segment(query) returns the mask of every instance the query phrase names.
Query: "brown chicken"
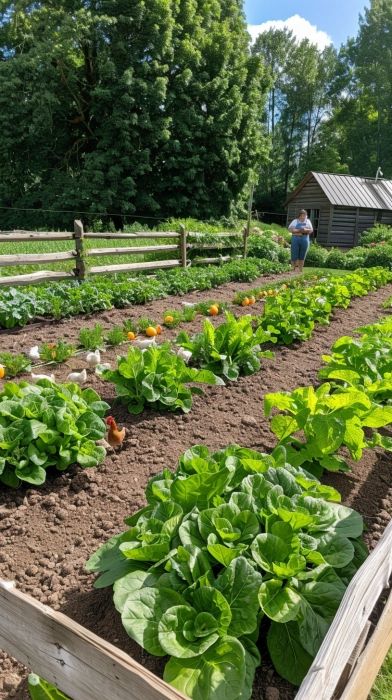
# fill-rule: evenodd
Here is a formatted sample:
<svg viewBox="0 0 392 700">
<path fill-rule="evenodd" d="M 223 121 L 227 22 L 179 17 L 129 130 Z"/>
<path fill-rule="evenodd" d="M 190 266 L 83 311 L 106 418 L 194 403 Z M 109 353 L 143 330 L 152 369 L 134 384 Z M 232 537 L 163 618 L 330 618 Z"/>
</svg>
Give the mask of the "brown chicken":
<svg viewBox="0 0 392 700">
<path fill-rule="evenodd" d="M 125 426 L 120 430 L 117 425 L 115 420 L 112 416 L 106 417 L 106 423 L 108 427 L 108 432 L 107 441 L 111 447 L 115 448 L 121 446 L 124 440 L 126 433 Z"/>
</svg>

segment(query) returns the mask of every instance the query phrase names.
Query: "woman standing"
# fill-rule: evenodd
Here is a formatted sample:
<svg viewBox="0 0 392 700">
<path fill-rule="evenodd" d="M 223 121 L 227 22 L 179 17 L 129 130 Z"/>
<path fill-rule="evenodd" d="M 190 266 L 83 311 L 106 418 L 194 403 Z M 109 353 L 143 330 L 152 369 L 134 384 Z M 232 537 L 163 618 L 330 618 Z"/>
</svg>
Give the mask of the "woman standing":
<svg viewBox="0 0 392 700">
<path fill-rule="evenodd" d="M 288 229 L 292 235 L 291 244 L 291 261 L 292 269 L 301 272 L 303 268 L 306 256 L 310 243 L 309 236 L 313 231 L 313 227 L 310 220 L 308 218 L 307 211 L 303 209 L 298 214 L 297 218 L 292 221 L 288 228 Z"/>
</svg>

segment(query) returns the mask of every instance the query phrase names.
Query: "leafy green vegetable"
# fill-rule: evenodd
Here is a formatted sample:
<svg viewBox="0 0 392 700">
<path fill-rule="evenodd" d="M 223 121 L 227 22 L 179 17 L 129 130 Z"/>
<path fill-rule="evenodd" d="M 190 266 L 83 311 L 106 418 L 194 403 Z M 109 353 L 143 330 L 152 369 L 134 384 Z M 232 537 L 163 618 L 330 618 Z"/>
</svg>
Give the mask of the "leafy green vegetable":
<svg viewBox="0 0 392 700">
<path fill-rule="evenodd" d="M 192 393 L 200 393 L 200 389 L 192 386 L 188 388 L 187 384 L 194 382 L 213 384 L 223 384 L 222 380 L 215 376 L 211 371 L 189 368 L 181 358 L 171 352 L 170 345 L 166 343 L 158 346 L 151 347 L 144 351 L 136 347 L 132 347 L 126 356 L 118 358 L 117 369 L 113 371 L 107 370 L 102 373 L 103 378 L 115 384 L 118 397 L 127 404 L 129 412 L 135 414 L 141 413 L 147 404 L 159 410 L 181 410 L 186 413 L 190 411 L 192 404 Z"/>
<path fill-rule="evenodd" d="M 39 352 L 41 360 L 48 363 L 53 362 L 60 363 L 66 361 L 67 359 L 75 354 L 75 348 L 70 344 L 61 340 L 56 343 L 45 343 L 40 347 Z"/>
<path fill-rule="evenodd" d="M 103 326 L 97 322 L 94 327 L 90 328 L 82 328 L 79 333 L 79 344 L 87 350 L 94 351 L 97 349 L 101 349 L 104 347 L 104 343 Z"/>
<path fill-rule="evenodd" d="M 241 375 L 251 375 L 260 369 L 260 357 L 274 357 L 270 351 L 262 351 L 260 345 L 270 340 L 270 333 L 261 329 L 253 331 L 251 315 L 237 319 L 231 314 L 226 312 L 226 322 L 216 327 L 208 320 L 204 321 L 203 331 L 190 339 L 186 332 L 181 332 L 178 336 L 176 341 L 178 345 L 192 352 L 192 362 L 212 372 L 229 380 L 235 380 Z"/>
<path fill-rule="evenodd" d="M 339 504 L 340 496 L 335 490 L 321 485 L 318 480 L 300 467 L 292 467 L 286 461 L 286 450 L 279 446 L 271 456 L 234 445 L 211 454 L 205 446 L 195 445 L 182 455 L 175 473 L 165 470 L 151 479 L 146 490 L 147 506 L 127 519 L 128 530 L 110 540 L 91 556 L 86 566 L 87 570 L 98 572 L 97 587 L 114 584 L 114 602 L 127 633 L 148 651 L 158 656 L 171 655 L 164 672 L 164 679 L 192 699 L 203 700 L 251 698 L 254 672 L 261 659 L 255 645 L 263 614 L 271 620 L 267 638 L 272 659 L 277 669 L 291 682 L 299 683 L 316 653 L 345 592 L 346 585 L 367 555 L 361 539 L 363 519 L 354 511 Z"/>
<path fill-rule="evenodd" d="M 4 351 L 0 353 L 0 364 L 4 366 L 5 370 L 5 375 L 12 378 L 18 375 L 31 370 L 31 362 L 25 355 L 21 354 L 16 354 Z"/>
<path fill-rule="evenodd" d="M 48 380 L 39 380 L 34 386 L 26 382 L 16 383 L 7 382 L 0 394 L 0 482 L 16 488 L 22 481 L 36 485 L 44 484 L 47 469 L 51 467 L 63 471 L 73 464 L 77 463 L 84 467 L 92 467 L 102 462 L 106 453 L 104 448 L 97 445 L 96 441 L 104 437 L 106 428 L 103 417 L 109 407 L 92 388 L 83 390 L 76 384 L 58 385 Z"/>
</svg>

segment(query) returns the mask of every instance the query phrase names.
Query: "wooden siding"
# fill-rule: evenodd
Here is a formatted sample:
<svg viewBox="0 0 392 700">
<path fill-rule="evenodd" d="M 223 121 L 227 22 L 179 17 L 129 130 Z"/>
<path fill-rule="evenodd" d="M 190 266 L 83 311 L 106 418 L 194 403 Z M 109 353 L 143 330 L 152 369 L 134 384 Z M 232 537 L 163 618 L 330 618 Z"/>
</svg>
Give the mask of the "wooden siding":
<svg viewBox="0 0 392 700">
<path fill-rule="evenodd" d="M 392 225 L 392 211 L 383 211 L 381 217 L 381 221 L 378 223 L 380 223 L 388 225 Z"/>
<path fill-rule="evenodd" d="M 328 229 L 330 208 L 331 206 L 326 196 L 313 177 L 305 185 L 295 198 L 289 202 L 287 212 L 287 220 L 289 224 L 297 215 L 299 210 L 303 208 L 308 210 L 313 209 L 319 209 L 320 213 L 317 237 L 317 241 L 323 244 L 327 242 Z"/>
<path fill-rule="evenodd" d="M 328 246 L 336 246 L 342 248 L 352 248 L 355 244 L 355 233 L 358 223 L 358 212 L 357 208 L 335 206 L 333 214 L 330 235 L 328 242 Z"/>
</svg>

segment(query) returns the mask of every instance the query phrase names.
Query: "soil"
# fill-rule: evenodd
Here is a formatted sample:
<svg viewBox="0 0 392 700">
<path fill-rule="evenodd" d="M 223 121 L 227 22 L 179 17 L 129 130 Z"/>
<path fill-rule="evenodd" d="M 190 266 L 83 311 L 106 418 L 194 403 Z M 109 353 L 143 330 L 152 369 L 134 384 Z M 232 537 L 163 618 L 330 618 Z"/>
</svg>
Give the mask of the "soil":
<svg viewBox="0 0 392 700">
<path fill-rule="evenodd" d="M 174 469 L 181 453 L 192 445 L 202 443 L 215 450 L 234 443 L 268 452 L 276 444 L 263 413 L 263 396 L 266 392 L 285 390 L 316 383 L 322 355 L 327 353 L 335 339 L 383 316 L 382 302 L 392 294 L 392 284 L 364 298 L 354 300 L 348 310 L 336 310 L 329 326 L 319 327 L 306 343 L 275 349 L 275 360 L 264 360 L 261 372 L 224 387 L 206 387 L 203 396 L 195 396 L 192 411 L 187 415 L 159 414 L 151 411 L 132 417 L 116 402 L 112 411 L 121 426 L 126 426 L 127 435 L 120 452 L 109 451 L 103 466 L 97 469 L 73 469 L 61 475 L 51 474 L 43 487 L 3 491 L 0 495 L 0 578 L 15 580 L 18 588 L 67 615 L 130 654 L 139 662 L 157 674 L 162 672 L 163 662 L 143 652 L 125 633 L 112 603 L 111 589 L 93 590 L 94 577 L 83 570 L 88 556 L 111 536 L 124 529 L 123 519 L 144 505 L 144 489 L 149 478 L 166 467 Z M 390 476 L 390 458 L 377 449 L 366 451 L 360 463 L 352 463 L 352 473 L 327 475 L 325 481 L 342 491 L 343 503 L 361 511 L 367 527 L 365 538 L 370 548 L 374 547 L 391 517 L 392 495 Z M 86 325 L 86 318 L 79 317 L 54 324 L 48 323 L 1 335 L 1 349 L 19 351 L 40 343 L 61 338 L 75 342 L 80 328 Z M 256 676 L 253 699 L 292 700 L 296 690 L 277 676 L 269 663 L 266 650 L 261 646 L 263 662 Z M 153 302 L 144 306 L 96 314 L 88 323 L 102 322 L 105 328 L 121 323 L 126 318 L 148 316 L 159 320 L 167 308 L 181 308 L 181 298 Z M 0 699 L 13 698 L 27 700 L 26 669 L 0 651 Z M 186 301 L 212 299 L 230 302 L 235 292 L 266 282 L 266 277 L 251 284 L 230 284 L 208 292 L 187 294 Z M 114 388 L 91 373 L 88 382 L 112 405 L 114 398 Z M 85 364 L 81 355 L 54 369 L 56 379 L 64 380 L 71 369 L 81 369 Z M 201 320 L 198 316 L 193 323 L 183 326 L 191 333 L 200 329 Z M 113 360 L 116 353 L 109 350 L 103 357 L 104 362 Z M 177 330 L 164 332 L 164 338 L 175 338 Z M 45 373 L 53 369 L 41 368 Z"/>
</svg>

